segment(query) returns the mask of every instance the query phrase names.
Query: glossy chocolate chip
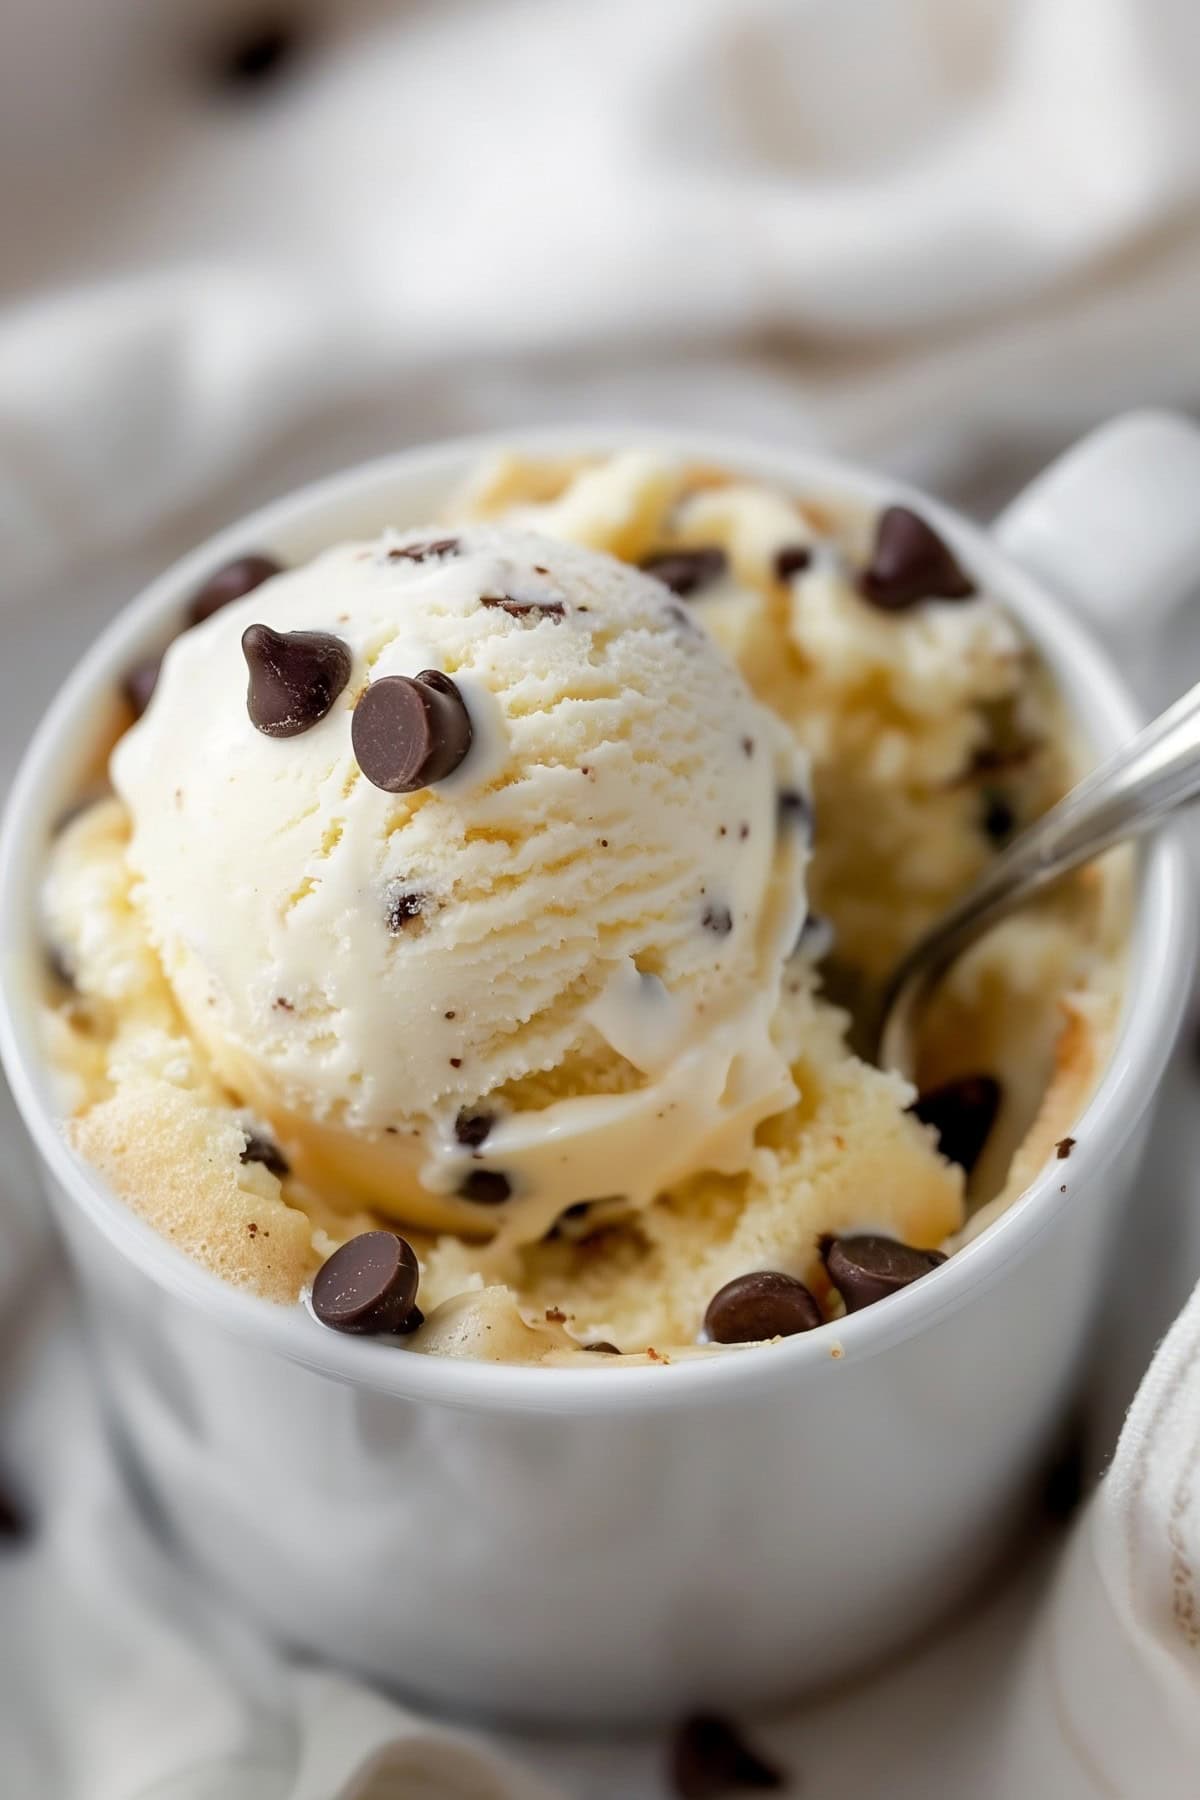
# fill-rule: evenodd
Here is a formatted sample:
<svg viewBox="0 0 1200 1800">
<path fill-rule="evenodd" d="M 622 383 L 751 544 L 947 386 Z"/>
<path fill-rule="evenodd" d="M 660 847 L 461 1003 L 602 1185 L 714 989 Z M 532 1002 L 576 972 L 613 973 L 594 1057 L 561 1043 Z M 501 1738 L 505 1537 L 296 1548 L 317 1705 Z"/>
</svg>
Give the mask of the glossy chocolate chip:
<svg viewBox="0 0 1200 1800">
<path fill-rule="evenodd" d="M 249 1132 L 247 1136 L 246 1144 L 240 1155 L 240 1160 L 243 1164 L 258 1163 L 281 1180 L 290 1173 L 290 1165 L 278 1146 L 264 1134 Z"/>
<path fill-rule="evenodd" d="M 419 1278 L 419 1263 L 410 1245 L 397 1234 L 383 1229 L 362 1233 L 333 1252 L 315 1276 L 312 1291 L 312 1307 L 317 1319 L 332 1329 L 355 1334 L 392 1333 L 406 1329 L 415 1303 Z"/>
<path fill-rule="evenodd" d="M 904 1288 L 945 1262 L 946 1256 L 939 1251 L 913 1248 L 886 1236 L 864 1234 L 822 1240 L 821 1251 L 830 1281 L 839 1290 L 848 1313 L 860 1310 Z"/>
<path fill-rule="evenodd" d="M 1000 1083 L 989 1075 L 966 1075 L 921 1094 L 911 1110 L 918 1119 L 937 1130 L 940 1153 L 950 1161 L 958 1163 L 969 1175 L 977 1163 L 996 1119 L 1002 1096 Z"/>
<path fill-rule="evenodd" d="M 388 559 L 394 561 L 409 561 L 420 563 L 429 560 L 440 560 L 457 554 L 460 548 L 460 540 L 456 537 L 447 537 L 440 539 L 423 541 L 411 544 L 392 547 L 387 552 Z"/>
<path fill-rule="evenodd" d="M 727 569 L 726 551 L 718 545 L 661 551 L 648 557 L 640 564 L 643 571 L 653 576 L 681 598 L 692 597 L 719 579 Z"/>
<path fill-rule="evenodd" d="M 808 569 L 812 560 L 812 548 L 805 544 L 795 544 L 782 546 L 776 553 L 773 560 L 773 571 L 777 580 L 785 582 Z"/>
<path fill-rule="evenodd" d="M 353 715 L 351 731 L 354 752 L 362 772 L 373 785 L 389 793 L 414 792 L 448 777 L 462 762 L 472 745 L 472 721 L 458 688 L 449 676 L 428 669 L 414 678 L 390 675 L 371 683 L 359 699 Z"/>
<path fill-rule="evenodd" d="M 815 1328 L 823 1322 L 820 1308 L 808 1288 L 796 1278 L 778 1271 L 758 1271 L 737 1277 L 722 1287 L 710 1301 L 705 1316 L 705 1330 L 712 1341 L 725 1344 L 751 1342 L 792 1335 Z"/>
<path fill-rule="evenodd" d="M 511 1196 L 512 1186 L 508 1177 L 501 1171 L 482 1169 L 470 1170 L 460 1184 L 458 1191 L 461 1197 L 482 1205 L 495 1205 L 503 1203 Z"/>
<path fill-rule="evenodd" d="M 487 1112 L 463 1107 L 459 1111 L 455 1120 L 454 1131 L 457 1142 L 465 1147 L 476 1149 L 484 1143 L 491 1131 L 494 1121 L 493 1115 Z"/>
<path fill-rule="evenodd" d="M 189 626 L 202 623 L 224 607 L 252 592 L 266 581 L 282 571 L 282 565 L 273 558 L 255 553 L 236 558 L 215 571 L 197 591 L 189 604 L 186 615 Z"/>
<path fill-rule="evenodd" d="M 698 1714 L 684 1721 L 675 1732 L 669 1752 L 670 1786 L 678 1800 L 712 1800 L 741 1791 L 776 1791 L 784 1786 L 784 1775 L 752 1749 L 734 1725 L 716 1714 Z"/>
<path fill-rule="evenodd" d="M 582 1349 L 588 1353 L 607 1355 L 621 1355 L 622 1353 L 617 1346 L 606 1340 L 598 1340 L 583 1345 Z"/>
<path fill-rule="evenodd" d="M 924 519 L 904 506 L 892 506 L 880 515 L 870 562 L 859 578 L 859 592 L 874 605 L 888 611 L 902 610 L 929 599 L 952 600 L 970 598 L 976 591 L 974 584 L 959 565 L 946 543 Z"/>
<path fill-rule="evenodd" d="M 267 736 L 292 737 L 308 731 L 326 716 L 349 681 L 352 663 L 350 649 L 340 638 L 328 633 L 307 630 L 281 633 L 264 624 L 256 623 L 247 627 L 240 641 L 249 672 L 246 709 L 255 728 Z"/>
<path fill-rule="evenodd" d="M 155 690 L 161 670 L 162 655 L 146 658 L 134 665 L 126 674 L 121 683 L 121 692 L 137 719 L 146 711 Z"/>
</svg>

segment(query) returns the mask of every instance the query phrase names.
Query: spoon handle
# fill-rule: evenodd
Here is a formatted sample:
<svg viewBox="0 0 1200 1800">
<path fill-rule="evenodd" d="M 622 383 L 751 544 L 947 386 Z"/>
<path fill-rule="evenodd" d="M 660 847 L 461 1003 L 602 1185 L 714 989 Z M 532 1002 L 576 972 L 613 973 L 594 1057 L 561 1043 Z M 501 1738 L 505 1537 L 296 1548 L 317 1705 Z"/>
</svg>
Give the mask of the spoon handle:
<svg viewBox="0 0 1200 1800">
<path fill-rule="evenodd" d="M 990 928 L 1058 878 L 1092 859 L 1114 844 L 1151 829 L 1178 808 L 1200 796 L 1200 687 L 1198 683 L 1132 740 L 1083 779 L 1059 803 L 1020 834 L 993 862 L 985 874 L 905 956 L 888 986 L 880 1015 L 879 1062 L 907 1073 L 911 1069 L 912 1027 L 918 1010 L 951 963 Z"/>
</svg>

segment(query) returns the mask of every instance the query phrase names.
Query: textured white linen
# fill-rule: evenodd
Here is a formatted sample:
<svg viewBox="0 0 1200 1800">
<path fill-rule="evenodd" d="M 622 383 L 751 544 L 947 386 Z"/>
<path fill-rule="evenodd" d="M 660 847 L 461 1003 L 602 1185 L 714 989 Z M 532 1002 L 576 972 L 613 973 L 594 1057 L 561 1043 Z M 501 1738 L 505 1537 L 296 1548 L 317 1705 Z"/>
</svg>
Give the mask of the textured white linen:
<svg viewBox="0 0 1200 1800">
<path fill-rule="evenodd" d="M 50 688 L 104 615 L 199 533 L 305 476 L 433 434 L 568 416 L 694 421 L 871 456 L 969 501 L 998 497 L 1076 430 L 1129 404 L 1200 404 L 1200 10 L 1186 0 L 553 0 L 297 1 L 308 52 L 255 92 L 221 90 L 209 65 L 249 14 L 231 0 L 7 0 L 0 84 L 0 776 L 6 776 Z M 6 1118 L 0 1197 L 0 1446 L 42 1521 L 34 1549 L 0 1556 L 0 1787 L 26 1800 L 301 1800 L 540 1793 L 534 1778 L 323 1671 L 296 1671 L 211 1608 L 149 1536 L 105 1439 L 64 1276 L 41 1301 L 32 1269 L 54 1253 L 27 1202 L 33 1189 L 18 1129 Z M 875 1683 L 779 1722 L 767 1735 L 813 1793 L 971 1796 L 1173 1795 L 1200 1703 L 1193 1625 L 1179 1624 L 1179 1558 L 1200 1567 L 1194 1471 L 1200 1326 L 1195 1303 L 1161 1353 L 1034 1644 L 1025 1643 L 1048 1552 L 1032 1551 L 1024 1576 L 971 1621 Z M 1156 1148 L 1100 1401 L 1104 1448 L 1138 1371 L 1200 1266 L 1188 1180 L 1192 1095 L 1178 1070 L 1169 1131 Z M 524 1744 L 520 1758 L 577 1799 L 659 1794 L 658 1749 Z M 1172 692 L 1200 662 L 1185 633 L 1159 661 Z"/>
</svg>

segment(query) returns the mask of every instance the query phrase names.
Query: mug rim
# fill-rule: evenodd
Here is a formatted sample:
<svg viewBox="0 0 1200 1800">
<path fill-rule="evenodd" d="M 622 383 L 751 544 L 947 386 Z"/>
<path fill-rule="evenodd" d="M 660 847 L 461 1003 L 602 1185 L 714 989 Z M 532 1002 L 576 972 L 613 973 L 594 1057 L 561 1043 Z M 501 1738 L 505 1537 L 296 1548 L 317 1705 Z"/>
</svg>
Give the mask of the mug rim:
<svg viewBox="0 0 1200 1800">
<path fill-rule="evenodd" d="M 236 1335 L 332 1378 L 404 1399 L 477 1410 L 619 1413 L 756 1396 L 879 1355 L 962 1307 L 1032 1249 L 1058 1209 L 1080 1204 L 1091 1174 L 1101 1174 L 1153 1098 L 1187 1000 L 1178 970 L 1188 966 L 1195 931 L 1188 906 L 1187 859 L 1168 831 L 1139 850 L 1120 1022 L 1107 1064 L 1077 1123 L 1066 1194 L 1063 1164 L 1048 1163 L 998 1218 L 929 1276 L 874 1306 L 774 1344 L 654 1366 L 553 1368 L 398 1352 L 321 1328 L 302 1305 L 279 1305 L 237 1288 L 196 1263 L 132 1210 L 68 1144 L 55 1111 L 36 1025 L 36 878 L 70 770 L 77 789 L 83 748 L 96 731 L 93 714 L 137 655 L 158 648 L 190 590 L 220 561 L 251 547 L 276 548 L 274 540 L 395 487 L 402 510 L 404 487 L 441 482 L 445 494 L 491 454 L 592 455 L 645 446 L 800 492 L 916 505 L 942 529 L 986 587 L 1009 604 L 1045 659 L 1086 738 L 1103 756 L 1138 727 L 1142 715 L 1108 655 L 1066 605 L 1007 556 L 990 532 L 908 484 L 823 454 L 684 429 L 573 425 L 459 437 L 386 455 L 305 485 L 225 527 L 171 565 L 117 614 L 66 676 L 26 750 L 10 793 L 0 845 L 0 1053 L 22 1120 L 57 1187 L 141 1274 Z"/>
</svg>

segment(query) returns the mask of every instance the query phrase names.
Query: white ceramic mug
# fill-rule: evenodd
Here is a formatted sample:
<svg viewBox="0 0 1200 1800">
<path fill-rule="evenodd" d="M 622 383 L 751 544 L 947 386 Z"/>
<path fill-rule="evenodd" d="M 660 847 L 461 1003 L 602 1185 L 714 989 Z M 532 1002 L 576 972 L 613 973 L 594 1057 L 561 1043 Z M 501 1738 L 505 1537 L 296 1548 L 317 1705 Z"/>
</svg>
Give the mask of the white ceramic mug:
<svg viewBox="0 0 1200 1800">
<path fill-rule="evenodd" d="M 473 440 L 402 454 L 286 498 L 216 537 L 152 584 L 90 651 L 44 719 L 15 786 L 3 844 L 0 1045 L 15 1094 L 40 1153 L 46 1188 L 85 1287 L 121 1433 L 180 1546 L 241 1607 L 286 1640 L 428 1701 L 493 1716 L 564 1721 L 652 1718 L 698 1703 L 733 1706 L 797 1693 L 880 1656 L 952 1606 L 1005 1545 L 1076 1382 L 1120 1211 L 1186 995 L 1194 906 L 1180 849 L 1162 836 L 1142 856 L 1123 1026 L 1111 1065 L 1081 1121 L 1070 1164 L 1054 1163 L 1001 1219 L 929 1279 L 836 1325 L 759 1350 L 661 1367 L 552 1370 L 438 1360 L 323 1331 L 301 1308 L 280 1308 L 224 1286 L 140 1222 L 68 1148 L 55 1118 L 35 1025 L 40 960 L 34 896 L 52 822 L 72 796 L 121 672 L 171 636 L 186 596 L 222 559 L 255 548 L 296 563 L 337 538 L 425 522 L 495 442 Z M 1178 420 L 1145 415 L 1106 429 L 1045 475 L 991 534 L 888 481 L 822 459 L 691 434 L 573 430 L 515 436 L 532 453 L 598 451 L 646 440 L 789 488 L 916 503 L 936 521 L 983 585 L 1005 599 L 1046 656 L 1098 754 L 1128 738 L 1139 718 L 1116 671 L 1063 601 L 1064 592 L 1112 624 L 1123 602 L 1166 607 L 1200 571 L 1200 434 Z"/>
</svg>

